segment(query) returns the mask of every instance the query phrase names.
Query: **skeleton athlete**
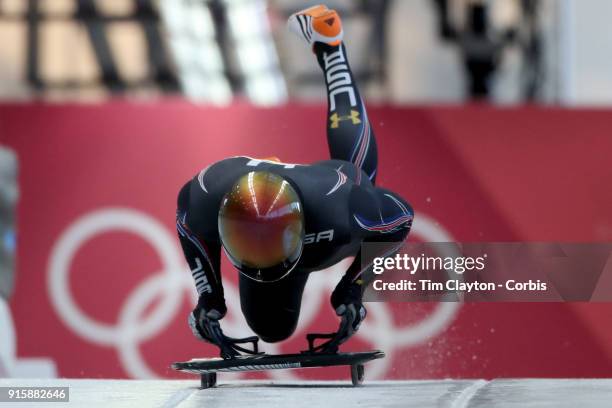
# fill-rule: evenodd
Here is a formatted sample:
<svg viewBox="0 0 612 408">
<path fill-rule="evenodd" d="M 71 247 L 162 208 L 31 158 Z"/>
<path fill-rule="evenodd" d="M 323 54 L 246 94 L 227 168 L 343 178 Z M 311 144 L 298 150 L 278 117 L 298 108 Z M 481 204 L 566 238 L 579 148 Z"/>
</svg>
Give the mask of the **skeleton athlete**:
<svg viewBox="0 0 612 408">
<path fill-rule="evenodd" d="M 274 159 L 262 160 L 245 157 L 228 158 L 205 168 L 182 188 L 178 196 L 177 227 L 179 238 L 194 279 L 199 296 L 198 304 L 189 317 L 190 326 L 197 337 L 219 346 L 223 358 L 231 358 L 241 353 L 235 341 L 222 333 L 220 322 L 226 313 L 220 262 L 222 248 L 239 273 L 239 288 L 242 311 L 250 328 L 265 342 L 277 342 L 287 339 L 294 331 L 298 321 L 303 291 L 310 273 L 325 269 L 351 256 L 355 259 L 333 291 L 330 304 L 341 319 L 340 328 L 324 351 L 334 351 L 355 333 L 366 314 L 362 301 L 362 293 L 372 274 L 365 266 L 373 261 L 361 257 L 361 244 L 365 242 L 385 242 L 385 253 L 397 249 L 407 237 L 413 218 L 413 210 L 405 200 L 394 192 L 375 186 L 377 171 L 377 145 L 367 113 L 350 69 L 343 41 L 342 23 L 337 12 L 319 4 L 289 17 L 289 28 L 303 38 L 312 48 L 325 77 L 328 97 L 327 137 L 331 159 L 307 165 L 286 164 Z"/>
</svg>

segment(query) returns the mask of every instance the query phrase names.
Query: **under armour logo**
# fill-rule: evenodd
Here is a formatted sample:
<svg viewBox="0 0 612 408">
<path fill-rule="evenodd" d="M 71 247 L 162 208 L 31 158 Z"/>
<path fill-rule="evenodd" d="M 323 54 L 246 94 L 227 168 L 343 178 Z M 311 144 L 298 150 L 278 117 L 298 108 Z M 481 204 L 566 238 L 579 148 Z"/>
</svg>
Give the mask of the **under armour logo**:
<svg viewBox="0 0 612 408">
<path fill-rule="evenodd" d="M 341 121 L 345 121 L 350 120 L 353 125 L 361 124 L 362 122 L 360 118 L 360 113 L 352 109 L 350 115 L 345 115 L 341 116 L 336 113 L 330 116 L 331 126 L 332 129 L 338 129 Z"/>
</svg>

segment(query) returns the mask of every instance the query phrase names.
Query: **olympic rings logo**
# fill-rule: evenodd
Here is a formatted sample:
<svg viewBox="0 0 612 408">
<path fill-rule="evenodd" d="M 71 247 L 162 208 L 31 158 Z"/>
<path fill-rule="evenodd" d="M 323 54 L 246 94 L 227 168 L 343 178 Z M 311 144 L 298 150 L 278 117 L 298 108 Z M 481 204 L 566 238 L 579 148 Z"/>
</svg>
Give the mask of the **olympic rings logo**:
<svg viewBox="0 0 612 408">
<path fill-rule="evenodd" d="M 125 208 L 105 208 L 87 214 L 79 218 L 62 233 L 52 250 L 48 266 L 49 293 L 52 305 L 65 325 L 78 336 L 96 345 L 116 348 L 121 365 L 132 378 L 154 378 L 159 377 L 144 360 L 140 352 L 140 344 L 159 335 L 176 316 L 185 295 L 190 296 L 195 304 L 197 296 L 191 276 L 173 235 L 155 219 L 137 210 Z M 70 288 L 70 269 L 73 259 L 84 243 L 99 235 L 111 231 L 124 231 L 138 236 L 150 244 L 162 260 L 162 269 L 148 277 L 130 294 L 122 305 L 115 325 L 98 321 L 85 313 L 76 302 Z M 368 371 L 371 378 L 382 378 L 387 371 L 398 349 L 421 343 L 439 334 L 452 322 L 459 307 L 458 303 L 446 302 L 440 303 L 430 315 L 415 324 L 405 327 L 396 327 L 393 321 L 393 314 L 386 303 L 368 303 L 368 317 L 362 325 L 357 335 L 378 349 L 384 349 L 389 358 L 373 361 Z M 347 265 L 340 264 L 324 272 L 312 274 L 304 292 L 298 331 L 303 330 L 314 323 L 321 307 L 329 307 L 327 299 Z M 238 292 L 232 281 L 226 280 L 224 286 L 229 313 L 223 321 L 224 331 L 233 336 L 246 336 L 251 334 L 241 314 Z M 417 214 L 411 233 L 426 241 L 451 241 L 453 237 L 425 214 Z M 270 370 L 269 375 L 275 379 L 297 379 L 290 370 Z M 278 344 L 266 344 L 266 352 L 279 353 Z M 145 308 L 158 300 L 153 310 L 144 318 Z"/>
</svg>

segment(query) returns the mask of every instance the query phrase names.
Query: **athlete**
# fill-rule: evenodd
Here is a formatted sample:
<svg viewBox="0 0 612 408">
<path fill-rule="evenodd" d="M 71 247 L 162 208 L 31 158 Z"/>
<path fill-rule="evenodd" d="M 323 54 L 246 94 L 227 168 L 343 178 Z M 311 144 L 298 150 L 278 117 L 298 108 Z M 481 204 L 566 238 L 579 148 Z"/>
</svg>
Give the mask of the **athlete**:
<svg viewBox="0 0 612 408">
<path fill-rule="evenodd" d="M 331 305 L 341 320 L 340 329 L 322 351 L 333 352 L 357 331 L 366 314 L 362 301 L 363 290 L 373 275 L 368 267 L 374 259 L 362 259 L 361 244 L 365 242 L 383 242 L 381 251 L 388 254 L 397 250 L 406 238 L 413 220 L 413 210 L 405 200 L 395 193 L 375 186 L 377 171 L 377 148 L 374 134 L 347 60 L 341 20 L 337 12 L 319 4 L 289 17 L 288 26 L 311 46 L 325 77 L 328 97 L 328 115 L 327 136 L 331 159 L 306 165 L 280 163 L 277 159 L 229 158 L 208 166 L 182 188 L 178 197 L 177 228 L 180 241 L 191 270 L 199 296 L 198 304 L 188 318 L 194 336 L 219 346 L 223 358 L 231 358 L 243 351 L 233 339 L 223 334 L 220 323 L 226 312 L 220 265 L 221 249 L 238 271 L 241 308 L 249 327 L 265 342 L 277 342 L 287 339 L 294 331 L 298 321 L 303 291 L 310 273 L 325 269 L 349 257 L 356 257 L 331 295 Z"/>
</svg>

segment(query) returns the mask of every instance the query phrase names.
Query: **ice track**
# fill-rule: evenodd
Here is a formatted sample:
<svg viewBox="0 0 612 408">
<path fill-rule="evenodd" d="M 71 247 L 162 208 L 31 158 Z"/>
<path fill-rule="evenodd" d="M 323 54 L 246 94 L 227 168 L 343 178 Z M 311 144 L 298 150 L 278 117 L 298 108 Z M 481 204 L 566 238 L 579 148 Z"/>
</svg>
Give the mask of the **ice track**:
<svg viewBox="0 0 612 408">
<path fill-rule="evenodd" d="M 235 408 L 273 408 L 280 407 L 303 408 L 330 407 L 335 408 L 378 407 L 408 408 L 412 407 L 425 408 L 490 408 L 494 407 L 511 408 L 539 408 L 543 407 L 566 408 L 612 408 L 612 379 L 600 380 L 547 380 L 529 379 L 485 381 L 481 380 L 467 380 L 368 382 L 362 387 L 352 388 L 349 381 L 337 382 L 274 382 L 268 381 L 238 382 L 224 382 L 221 375 L 216 389 L 200 390 L 198 380 L 164 381 L 109 380 L 30 380 L 0 379 L 0 386 L 70 386 L 70 402 L 37 404 L 21 403 L 0 403 L 0 407 L 15 407 L 22 408 L 35 406 L 103 408 L 126 407 L 201 408 L 210 407 Z"/>
</svg>

